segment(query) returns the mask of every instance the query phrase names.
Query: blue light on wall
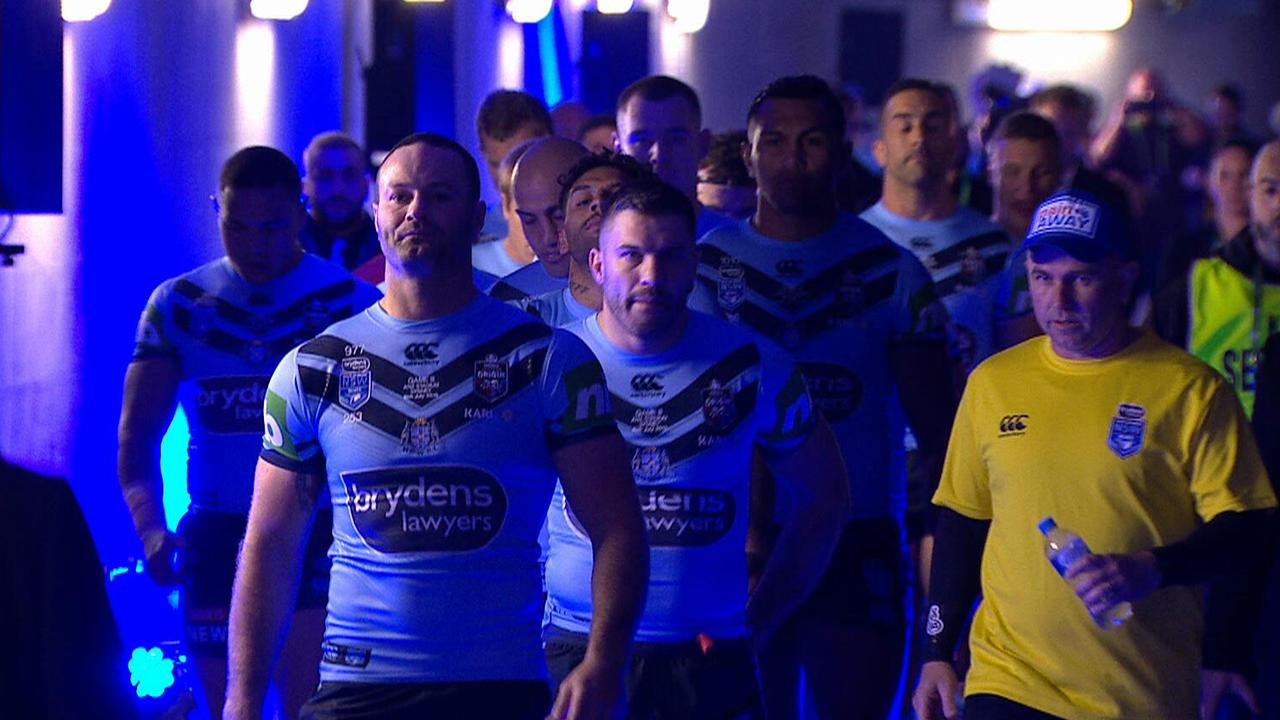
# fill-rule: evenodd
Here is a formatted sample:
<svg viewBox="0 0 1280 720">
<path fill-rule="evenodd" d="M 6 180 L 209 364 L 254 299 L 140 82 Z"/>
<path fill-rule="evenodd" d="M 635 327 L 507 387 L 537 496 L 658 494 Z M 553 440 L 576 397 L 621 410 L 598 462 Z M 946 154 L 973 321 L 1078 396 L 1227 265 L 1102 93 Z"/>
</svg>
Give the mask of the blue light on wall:
<svg viewBox="0 0 1280 720">
<path fill-rule="evenodd" d="M 189 426 L 182 408 L 178 407 L 172 422 L 161 443 L 161 470 L 164 488 L 163 499 L 167 527 L 172 531 L 189 508 L 190 498 L 187 488 L 187 468 L 189 436 Z"/>
<path fill-rule="evenodd" d="M 558 4 L 546 17 L 534 24 L 522 24 L 524 43 L 524 90 L 543 99 L 550 108 L 573 95 L 572 69 L 563 19 Z"/>
<path fill-rule="evenodd" d="M 555 39 L 555 23 L 559 13 L 553 12 L 536 24 L 540 63 L 542 74 L 543 92 L 544 100 L 548 106 L 553 106 L 559 103 L 564 97 L 559 70 L 559 62 Z"/>
</svg>

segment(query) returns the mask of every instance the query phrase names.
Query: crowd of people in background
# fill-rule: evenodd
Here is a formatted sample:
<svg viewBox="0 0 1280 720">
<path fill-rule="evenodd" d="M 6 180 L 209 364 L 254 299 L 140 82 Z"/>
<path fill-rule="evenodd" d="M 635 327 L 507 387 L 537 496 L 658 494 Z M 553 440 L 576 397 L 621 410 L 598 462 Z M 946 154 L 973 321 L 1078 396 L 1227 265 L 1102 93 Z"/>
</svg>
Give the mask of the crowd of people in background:
<svg viewBox="0 0 1280 720">
<path fill-rule="evenodd" d="M 282 718 L 711 718 L 837 718 L 1107 718 L 1280 717 L 1280 623 L 1262 609 L 1280 604 L 1275 481 L 1280 463 L 1280 142 L 1243 125 L 1241 91 L 1222 84 L 1205 114 L 1179 101 L 1156 68 L 1135 69 L 1116 105 L 1100 113 L 1089 88 L 1055 83 L 1024 94 L 1016 71 L 994 67 L 975 78 L 967 123 L 954 87 L 921 77 L 897 81 L 873 108 L 856 90 L 812 76 L 779 77 L 742 105 L 742 126 L 712 133 L 694 87 L 667 75 L 637 79 L 610 108 L 554 107 L 516 89 L 490 93 L 475 118 L 479 160 L 450 137 L 417 132 L 390 149 L 376 169 L 359 141 L 336 131 L 318 135 L 295 162 L 272 147 L 241 148 L 222 166 L 216 209 L 226 255 L 160 285 L 144 304 L 119 425 L 119 480 L 154 580 L 181 588 L 184 631 L 204 706 L 214 717 L 259 718 L 273 684 Z M 190 510 L 175 533 L 165 527 L 159 442 L 178 404 L 190 420 Z M 1057 567 L 1045 558 L 1040 526 L 1050 518 L 1083 536 L 1093 550 Z"/>
</svg>

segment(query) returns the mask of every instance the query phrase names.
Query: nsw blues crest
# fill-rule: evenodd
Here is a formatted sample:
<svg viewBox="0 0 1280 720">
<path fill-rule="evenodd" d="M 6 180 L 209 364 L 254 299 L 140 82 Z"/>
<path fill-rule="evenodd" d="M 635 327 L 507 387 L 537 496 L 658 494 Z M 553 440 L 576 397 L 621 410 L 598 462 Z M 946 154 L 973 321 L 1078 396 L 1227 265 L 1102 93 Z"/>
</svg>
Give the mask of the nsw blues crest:
<svg viewBox="0 0 1280 720">
<path fill-rule="evenodd" d="M 475 393 L 488 402 L 493 403 L 507 394 L 508 388 L 509 369 L 506 363 L 493 354 L 488 354 L 484 360 L 475 362 L 473 380 Z"/>
<path fill-rule="evenodd" d="M 1107 443 L 1109 448 L 1120 458 L 1127 458 L 1137 453 L 1142 448 L 1145 438 L 1146 423 L 1145 414 L 1145 408 L 1139 405 L 1120 403 L 1116 415 L 1112 418 Z"/>
<path fill-rule="evenodd" d="M 732 311 L 738 308 L 745 300 L 746 284 L 744 268 L 736 258 L 722 258 L 718 269 L 717 290 L 717 297 L 719 305 L 725 310 Z"/>
<path fill-rule="evenodd" d="M 342 359 L 339 377 L 339 404 L 350 411 L 357 411 L 371 398 L 372 383 L 371 362 L 367 357 L 357 356 Z"/>
</svg>

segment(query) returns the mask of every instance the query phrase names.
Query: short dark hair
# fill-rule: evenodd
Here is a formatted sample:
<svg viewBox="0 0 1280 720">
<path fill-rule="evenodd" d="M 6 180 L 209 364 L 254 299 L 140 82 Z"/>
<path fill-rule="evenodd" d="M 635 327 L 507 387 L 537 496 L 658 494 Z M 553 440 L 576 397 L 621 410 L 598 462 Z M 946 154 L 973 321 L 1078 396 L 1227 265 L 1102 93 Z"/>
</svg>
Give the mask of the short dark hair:
<svg viewBox="0 0 1280 720">
<path fill-rule="evenodd" d="M 1089 119 L 1093 118 L 1095 110 L 1095 102 L 1093 97 L 1086 91 L 1076 86 L 1068 84 L 1055 84 L 1046 87 L 1034 93 L 1029 100 L 1029 105 L 1033 108 L 1038 105 L 1049 104 L 1056 104 L 1070 111 L 1084 112 Z"/>
<path fill-rule="evenodd" d="M 771 99 L 781 99 L 810 101 L 818 103 L 830 129 L 837 138 L 844 140 L 846 129 L 846 120 L 842 104 L 825 80 L 813 75 L 801 75 L 784 77 L 774 80 L 756 95 L 749 107 L 747 115 L 748 129 L 758 116 L 764 103 Z"/>
<path fill-rule="evenodd" d="M 398 149 L 420 144 L 449 150 L 460 156 L 463 160 L 464 172 L 467 178 L 469 197 L 469 201 L 478 203 L 480 196 L 480 179 L 478 166 L 473 156 L 464 148 L 452 139 L 434 132 L 417 132 L 405 137 L 396 143 L 386 154 L 379 168 L 379 174 L 388 161 Z"/>
<path fill-rule="evenodd" d="M 700 102 L 696 92 L 691 86 L 675 78 L 664 75 L 652 75 L 640 79 L 627 86 L 619 96 L 616 108 L 617 113 L 621 113 L 632 99 L 637 97 L 646 101 L 662 101 L 676 96 L 685 100 L 693 110 L 697 123 L 701 124 L 702 115 Z"/>
<path fill-rule="evenodd" d="M 1214 149 L 1211 155 L 1211 160 L 1216 158 L 1224 152 L 1231 149 L 1238 149 L 1245 153 L 1251 164 L 1258 150 L 1257 144 L 1245 138 L 1232 138 L 1223 142 Z"/>
<path fill-rule="evenodd" d="M 755 187 L 755 181 L 751 176 L 742 158 L 741 147 L 747 140 L 746 130 L 730 130 L 714 135 L 706 155 L 699 164 L 700 175 L 708 178 L 704 181 L 713 184 L 746 187 Z"/>
<path fill-rule="evenodd" d="M 231 188 L 243 189 L 248 188 L 267 188 L 282 187 L 300 196 L 302 192 L 301 178 L 296 164 L 284 153 L 274 148 L 265 146 L 250 146 L 237 151 L 222 166 L 219 181 L 219 191 Z"/>
<path fill-rule="evenodd" d="M 368 159 L 363 149 L 357 141 L 348 134 L 338 131 L 325 131 L 313 137 L 303 152 L 303 164 L 304 170 L 308 170 L 314 163 L 320 152 L 333 148 L 347 148 L 353 150 L 360 161 L 361 170 L 368 171 Z"/>
<path fill-rule="evenodd" d="M 882 107 L 887 108 L 891 100 L 898 95 L 907 92 L 919 91 L 932 95 L 944 105 L 948 116 L 952 115 L 954 104 L 953 100 L 955 96 L 954 89 L 949 87 L 944 88 L 940 83 L 931 80 L 920 78 L 909 77 L 901 79 L 892 84 L 884 94 Z"/>
<path fill-rule="evenodd" d="M 558 180 L 561 186 L 559 206 L 562 210 L 566 208 L 570 190 L 575 182 L 582 176 L 593 169 L 604 167 L 614 167 L 623 173 L 625 181 L 656 177 L 648 166 L 625 154 L 606 150 L 601 152 L 585 155 L 578 159 Z"/>
<path fill-rule="evenodd" d="M 530 124 L 537 125 L 547 136 L 552 133 L 553 124 L 547 107 L 541 100 L 523 91 L 504 89 L 492 92 L 483 100 L 477 113 L 476 121 L 477 133 L 482 143 L 485 137 L 500 141 L 504 141 L 510 138 L 523 127 Z"/>
<path fill-rule="evenodd" d="M 581 143 L 586 134 L 591 131 L 601 127 L 617 128 L 616 116 L 608 114 L 598 114 L 590 117 L 583 123 L 575 140 Z"/>
<path fill-rule="evenodd" d="M 684 193 L 654 176 L 625 181 L 609 199 L 602 210 L 601 228 L 608 223 L 613 216 L 624 211 L 631 210 L 647 217 L 677 216 L 688 229 L 691 242 L 696 239 L 696 212 L 692 203 Z"/>
<path fill-rule="evenodd" d="M 1019 139 L 1051 143 L 1055 156 L 1061 153 L 1061 139 L 1052 122 L 1040 115 L 1027 111 L 1018 111 L 1004 117 L 994 130 L 989 141 L 991 143 L 1004 140 Z"/>
</svg>

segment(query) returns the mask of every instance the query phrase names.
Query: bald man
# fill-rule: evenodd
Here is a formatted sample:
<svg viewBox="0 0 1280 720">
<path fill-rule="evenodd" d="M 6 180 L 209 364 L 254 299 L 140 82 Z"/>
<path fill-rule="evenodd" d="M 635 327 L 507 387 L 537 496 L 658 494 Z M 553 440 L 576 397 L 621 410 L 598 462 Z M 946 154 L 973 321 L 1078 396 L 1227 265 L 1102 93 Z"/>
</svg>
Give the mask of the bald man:
<svg viewBox="0 0 1280 720">
<path fill-rule="evenodd" d="M 585 148 L 573 141 L 558 137 L 535 139 L 514 165 L 511 186 L 515 212 L 528 244 L 539 261 L 506 276 L 490 290 L 490 295 L 501 300 L 518 300 L 566 288 L 570 260 L 567 247 L 561 244 L 559 235 L 563 217 L 560 207 L 561 177 L 582 157 L 588 154 Z"/>
<path fill-rule="evenodd" d="M 1280 327 L 1280 141 L 1272 141 L 1261 148 L 1252 165 L 1249 183 L 1250 225 L 1228 241 L 1210 258 L 1194 262 L 1187 274 L 1161 292 L 1156 306 L 1156 330 L 1168 341 L 1184 347 L 1223 374 L 1239 396 L 1247 412 L 1252 412 L 1257 369 L 1263 343 Z"/>
</svg>

